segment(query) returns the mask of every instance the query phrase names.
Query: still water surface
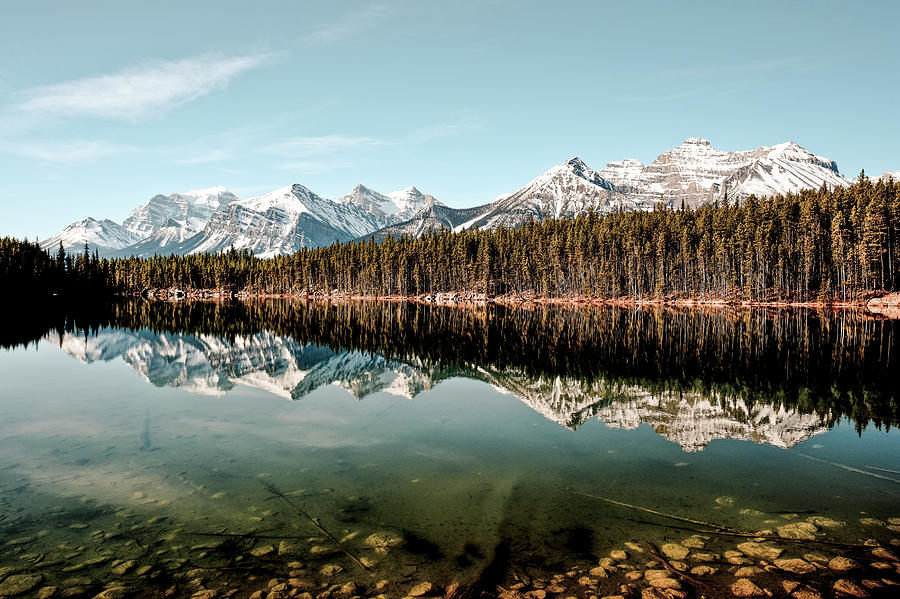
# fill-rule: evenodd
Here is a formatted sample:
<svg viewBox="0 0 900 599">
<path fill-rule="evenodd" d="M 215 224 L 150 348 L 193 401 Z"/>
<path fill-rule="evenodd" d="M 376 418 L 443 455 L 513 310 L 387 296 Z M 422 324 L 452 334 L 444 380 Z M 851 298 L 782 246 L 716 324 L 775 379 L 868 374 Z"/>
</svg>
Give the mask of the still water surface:
<svg viewBox="0 0 900 599">
<path fill-rule="evenodd" d="M 834 539 L 852 543 L 890 533 L 859 522 L 900 516 L 900 435 L 896 434 L 898 324 L 853 313 L 537 308 L 524 311 L 498 307 L 470 310 L 391 304 L 326 305 L 279 302 L 228 305 L 130 302 L 86 309 L 58 308 L 9 326 L 0 353 L 0 574 L 33 573 L 37 584 L 83 589 L 89 597 L 113 580 L 152 592 L 191 596 L 201 577 L 208 588 L 251 588 L 250 581 L 301 570 L 316 585 L 323 579 L 462 582 L 491 578 L 491 584 L 508 584 L 512 576 L 587 567 L 626 541 L 668 543 L 690 534 L 666 520 L 604 501 L 600 497 L 752 532 L 822 516 L 843 524 L 825 531 Z M 311 525 L 294 506 L 310 514 L 372 570 L 363 573 Z M 272 496 L 266 484 L 275 485 L 291 502 Z M 338 565 L 344 573 L 328 576 L 321 569 Z"/>
</svg>

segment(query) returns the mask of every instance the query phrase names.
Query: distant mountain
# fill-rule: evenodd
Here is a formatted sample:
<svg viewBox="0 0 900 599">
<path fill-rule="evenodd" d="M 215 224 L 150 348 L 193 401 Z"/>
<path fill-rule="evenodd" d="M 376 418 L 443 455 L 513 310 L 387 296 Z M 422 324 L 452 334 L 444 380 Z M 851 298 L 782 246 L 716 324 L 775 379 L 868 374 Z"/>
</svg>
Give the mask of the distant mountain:
<svg viewBox="0 0 900 599">
<path fill-rule="evenodd" d="M 885 180 L 885 181 L 892 180 L 896 182 L 900 182 L 900 170 L 896 171 L 891 171 L 883 173 L 878 179 Z"/>
<path fill-rule="evenodd" d="M 649 210 L 660 200 L 672 207 L 679 207 L 682 201 L 691 208 L 716 200 L 740 201 L 753 194 L 760 198 L 808 189 L 849 185 L 850 181 L 841 175 L 834 161 L 811 153 L 793 142 L 758 148 L 754 150 L 731 152 L 716 150 L 703 138 L 688 138 L 683 144 L 660 155 L 651 164 L 645 165 L 634 159 L 608 163 L 606 168 L 594 171 L 576 157 L 545 172 L 517 191 L 484 205 L 463 210 L 425 211 L 401 224 L 391 226 L 374 234 L 376 238 L 402 234 L 419 235 L 430 229 L 517 227 L 532 219 L 539 221 L 548 218 L 570 218 L 589 211 L 603 215 L 618 210 Z"/>
<path fill-rule="evenodd" d="M 156 333 L 146 330 L 101 329 L 91 336 L 50 334 L 50 339 L 66 353 L 86 363 L 122 360 L 152 385 L 178 388 L 204 395 L 222 395 L 238 384 L 249 385 L 288 399 L 300 399 L 319 388 L 336 383 L 358 399 L 381 392 L 411 399 L 452 376 L 484 381 L 503 393 L 512 395 L 548 419 L 574 431 L 594 416 L 612 428 L 631 429 L 645 423 L 687 452 L 701 451 L 713 439 L 741 439 L 786 448 L 828 430 L 826 417 L 762 403 L 750 405 L 739 399 L 712 400 L 699 394 L 652 394 L 636 386 L 628 386 L 601 379 L 590 383 L 572 378 L 531 376 L 525 370 L 453 367 L 443 369 L 424 365 L 416 359 L 392 360 L 369 352 L 336 350 L 265 332 L 229 340 L 207 335 Z"/>
<path fill-rule="evenodd" d="M 140 240 L 140 236 L 109 219 L 99 220 L 88 217 L 70 224 L 60 232 L 41 242 L 42 246 L 52 252 L 58 249 L 60 241 L 67 253 L 82 253 L 86 242 L 91 252 L 97 250 L 104 255 L 128 246 Z"/>
<path fill-rule="evenodd" d="M 706 138 L 687 138 L 682 145 L 661 154 L 647 166 L 633 158 L 611 163 L 597 172 L 576 157 L 546 171 L 515 192 L 471 208 L 451 208 L 413 187 L 383 195 L 360 184 L 336 202 L 323 198 L 298 183 L 242 201 L 221 186 L 176 194 L 155 196 L 134 210 L 122 224 L 85 218 L 44 242 L 50 250 L 62 238 L 67 248 L 83 248 L 86 241 L 104 255 L 139 256 L 176 253 L 183 254 L 247 248 L 258 256 L 272 256 L 352 240 L 407 235 L 418 236 L 430 230 L 476 228 L 517 227 L 531 220 L 572 217 L 589 212 L 604 214 L 620 210 L 649 210 L 660 200 L 672 207 L 694 207 L 717 200 L 741 201 L 753 193 L 759 197 L 851 184 L 839 172 L 836 162 L 812 153 L 793 142 L 733 152 L 714 149 Z"/>
<path fill-rule="evenodd" d="M 143 238 L 149 237 L 164 227 L 171 228 L 178 227 L 181 241 L 199 232 L 204 228 L 215 211 L 236 200 L 236 196 L 221 186 L 189 191 L 182 194 L 156 195 L 146 202 L 133 210 L 123 223 L 123 226 Z"/>
<path fill-rule="evenodd" d="M 422 210 L 426 210 L 434 206 L 444 206 L 432 196 L 423 194 L 417 189 L 413 187 L 383 195 L 358 184 L 351 193 L 340 199 L 339 203 L 357 207 L 374 216 L 382 227 L 408 220 Z"/>
<path fill-rule="evenodd" d="M 645 165 L 634 159 L 608 163 L 606 168 L 600 170 L 598 174 L 613 183 L 617 191 L 633 201 L 649 205 L 662 200 L 668 205 L 678 207 L 682 201 L 690 208 L 718 199 L 742 200 L 752 194 L 761 197 L 779 195 L 806 189 L 817 189 L 824 184 L 830 187 L 850 185 L 849 181 L 840 174 L 835 161 L 815 155 L 793 142 L 758 148 L 754 150 L 729 152 L 714 149 L 708 140 L 700 138 L 689 138 L 679 147 L 666 151 L 650 164 Z"/>
<path fill-rule="evenodd" d="M 165 254 L 176 253 L 181 249 L 183 241 L 195 235 L 203 229 L 214 212 L 231 202 L 237 200 L 236 196 L 222 186 L 167 195 L 158 194 L 133 210 L 121 225 L 108 219 L 100 221 L 90 217 L 73 223 L 57 234 L 41 242 L 43 247 L 53 251 L 61 238 L 66 249 L 82 250 L 86 242 L 92 251 L 96 248 L 102 256 L 119 256 Z"/>
</svg>

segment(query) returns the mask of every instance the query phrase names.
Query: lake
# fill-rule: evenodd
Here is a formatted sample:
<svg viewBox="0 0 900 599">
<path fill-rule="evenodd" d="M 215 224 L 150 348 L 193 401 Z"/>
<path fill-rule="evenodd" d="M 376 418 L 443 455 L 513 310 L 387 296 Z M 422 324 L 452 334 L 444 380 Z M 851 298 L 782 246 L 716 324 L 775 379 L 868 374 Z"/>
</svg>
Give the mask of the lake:
<svg viewBox="0 0 900 599">
<path fill-rule="evenodd" d="M 879 319 L 861 312 L 722 308 L 693 309 L 524 306 L 443 307 L 401 303 L 324 303 L 271 300 L 237 303 L 121 301 L 80 306 L 53 304 L 8 319 L 0 341 L 0 595 L 114 597 L 312 596 L 427 596 L 584 597 L 624 594 L 675 597 L 788 592 L 851 591 L 890 597 L 900 581 L 900 437 L 895 428 L 900 416 L 900 321 Z M 856 563 L 843 569 L 838 555 Z"/>
</svg>

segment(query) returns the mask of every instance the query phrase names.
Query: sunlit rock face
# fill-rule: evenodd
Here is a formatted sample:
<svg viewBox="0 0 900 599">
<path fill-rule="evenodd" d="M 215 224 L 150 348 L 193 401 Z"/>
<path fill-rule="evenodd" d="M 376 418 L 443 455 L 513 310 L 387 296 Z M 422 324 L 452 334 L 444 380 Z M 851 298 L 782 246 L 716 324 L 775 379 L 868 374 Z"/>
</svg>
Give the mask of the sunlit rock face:
<svg viewBox="0 0 900 599">
<path fill-rule="evenodd" d="M 714 148 L 708 140 L 701 138 L 687 138 L 683 144 L 661 154 L 652 163 L 645 165 L 633 158 L 609 163 L 597 173 L 615 185 L 615 189 L 633 202 L 654 203 L 660 201 L 677 208 L 683 201 L 686 206 L 693 207 L 715 200 L 741 200 L 753 194 L 760 198 L 797 192 L 801 190 L 850 185 L 850 181 L 840 174 L 835 161 L 811 153 L 794 142 L 789 142 L 743 151 L 724 151 Z"/>
</svg>

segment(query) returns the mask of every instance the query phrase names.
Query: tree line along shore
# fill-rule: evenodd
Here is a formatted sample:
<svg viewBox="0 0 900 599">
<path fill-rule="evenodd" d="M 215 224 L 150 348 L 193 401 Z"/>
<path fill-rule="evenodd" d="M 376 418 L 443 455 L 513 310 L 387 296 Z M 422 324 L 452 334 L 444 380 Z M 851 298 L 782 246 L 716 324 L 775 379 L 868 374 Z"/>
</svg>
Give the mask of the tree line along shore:
<svg viewBox="0 0 900 599">
<path fill-rule="evenodd" d="M 38 243 L 0 238 L 0 276 L 10 294 L 96 295 L 100 294 L 217 296 L 299 296 L 417 298 L 432 301 L 609 301 L 675 303 L 859 304 L 900 290 L 900 183 L 861 177 L 853 186 L 814 190 L 764 199 L 750 197 L 739 203 L 712 203 L 696 209 L 658 207 L 648 212 L 617 212 L 602 216 L 590 213 L 571 219 L 533 221 L 514 229 L 436 231 L 420 236 L 358 241 L 299 251 L 289 255 L 260 258 L 245 249 L 206 254 L 105 259 L 86 247 L 83 253 L 44 250 Z"/>
</svg>

